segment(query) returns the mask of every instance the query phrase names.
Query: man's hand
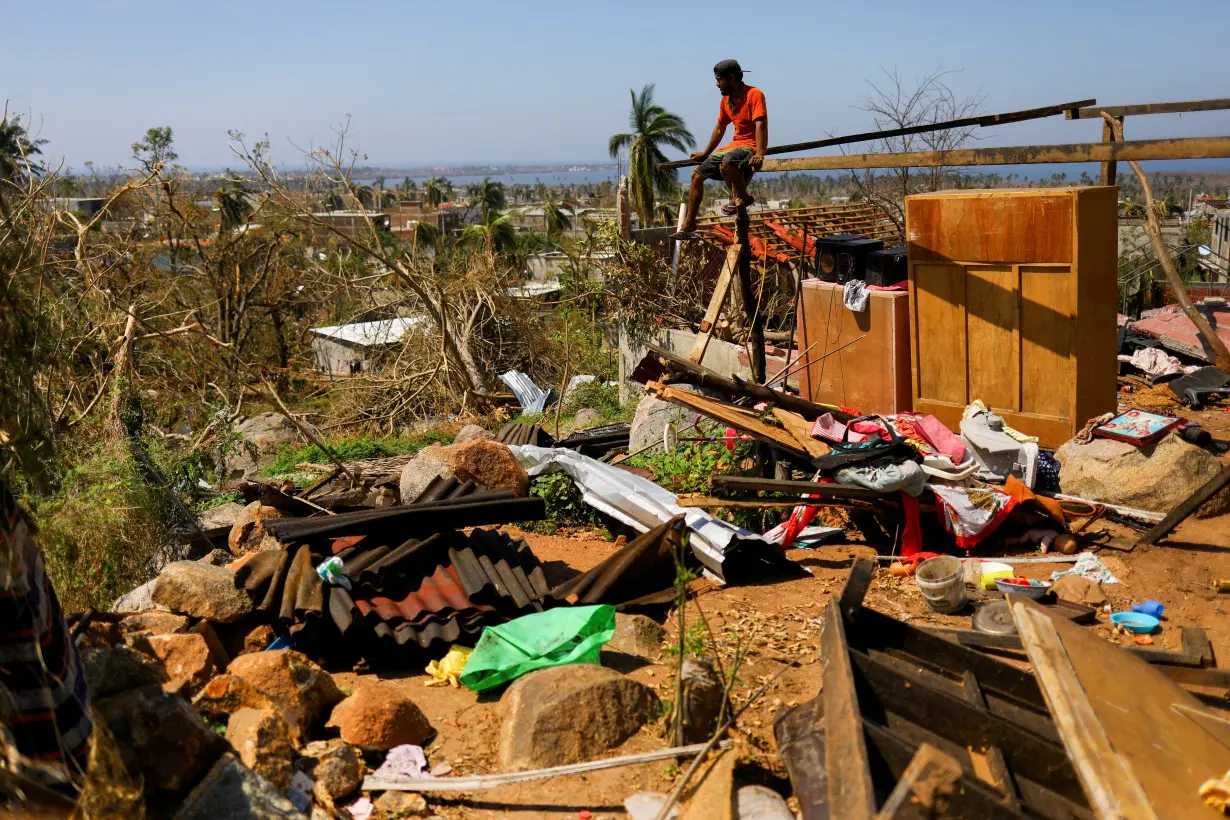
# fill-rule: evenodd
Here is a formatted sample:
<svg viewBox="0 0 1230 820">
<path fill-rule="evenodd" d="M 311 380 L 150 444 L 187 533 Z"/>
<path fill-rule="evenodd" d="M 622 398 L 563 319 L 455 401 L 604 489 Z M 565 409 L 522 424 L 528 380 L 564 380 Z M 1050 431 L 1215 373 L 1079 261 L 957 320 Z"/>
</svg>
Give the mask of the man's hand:
<svg viewBox="0 0 1230 820">
<path fill-rule="evenodd" d="M 761 154 L 753 154 L 749 161 L 751 167 L 756 170 L 760 170 L 764 161 L 764 156 Z"/>
<path fill-rule="evenodd" d="M 708 157 L 708 153 L 703 151 L 696 152 L 692 152 L 689 157 L 694 160 L 703 160 Z"/>
</svg>

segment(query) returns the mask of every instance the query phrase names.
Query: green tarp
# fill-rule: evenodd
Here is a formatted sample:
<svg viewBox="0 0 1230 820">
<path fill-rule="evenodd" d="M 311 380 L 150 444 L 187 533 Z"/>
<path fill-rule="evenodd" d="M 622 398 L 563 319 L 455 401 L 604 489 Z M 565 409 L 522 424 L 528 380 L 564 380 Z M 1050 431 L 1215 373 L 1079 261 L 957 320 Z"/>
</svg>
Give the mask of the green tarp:
<svg viewBox="0 0 1230 820">
<path fill-rule="evenodd" d="M 523 616 L 505 624 L 488 627 L 484 630 L 460 678 L 462 684 L 473 691 L 479 692 L 501 685 L 535 669 L 575 663 L 599 663 L 600 648 L 615 635 L 615 608 L 609 605 L 574 607 L 563 607 Z"/>
</svg>

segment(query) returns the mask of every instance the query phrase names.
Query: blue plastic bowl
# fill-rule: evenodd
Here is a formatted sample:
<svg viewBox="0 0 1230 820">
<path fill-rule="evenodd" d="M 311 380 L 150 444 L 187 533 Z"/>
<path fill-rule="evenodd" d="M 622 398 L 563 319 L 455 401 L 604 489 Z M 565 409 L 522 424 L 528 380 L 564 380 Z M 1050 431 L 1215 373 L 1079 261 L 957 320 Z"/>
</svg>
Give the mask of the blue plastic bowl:
<svg viewBox="0 0 1230 820">
<path fill-rule="evenodd" d="M 1111 620 L 1116 626 L 1120 626 L 1132 633 L 1145 634 L 1149 633 L 1158 627 L 1160 622 L 1158 618 L 1144 613 L 1130 612 L 1116 612 L 1111 615 Z"/>
</svg>

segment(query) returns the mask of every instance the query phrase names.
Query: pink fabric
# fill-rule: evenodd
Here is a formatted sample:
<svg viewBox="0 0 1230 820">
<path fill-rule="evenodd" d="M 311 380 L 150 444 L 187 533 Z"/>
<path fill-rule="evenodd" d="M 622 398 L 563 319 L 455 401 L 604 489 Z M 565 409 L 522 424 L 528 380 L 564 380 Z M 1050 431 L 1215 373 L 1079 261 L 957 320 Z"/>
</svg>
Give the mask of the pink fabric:
<svg viewBox="0 0 1230 820">
<path fill-rule="evenodd" d="M 965 461 L 966 447 L 963 440 L 952 432 L 941 422 L 932 415 L 921 415 L 914 417 L 914 428 L 924 436 L 927 442 L 938 452 L 950 457 L 954 464 L 961 464 Z"/>
<path fill-rule="evenodd" d="M 886 286 L 870 285 L 866 286 L 866 290 L 871 291 L 908 291 L 908 281 L 903 281 L 892 285 Z"/>
<path fill-rule="evenodd" d="M 847 431 L 846 425 L 839 422 L 830 413 L 826 413 L 817 419 L 812 428 L 811 433 L 813 437 L 821 438 L 836 443 L 840 443 Z M 852 433 L 847 441 L 854 443 L 864 441 L 866 437 L 857 433 Z"/>
<path fill-rule="evenodd" d="M 857 421 L 850 424 L 849 429 L 854 432 L 863 434 L 864 438 L 874 435 L 879 436 L 882 440 L 889 441 L 891 437 L 882 423 L 873 421 Z"/>
</svg>

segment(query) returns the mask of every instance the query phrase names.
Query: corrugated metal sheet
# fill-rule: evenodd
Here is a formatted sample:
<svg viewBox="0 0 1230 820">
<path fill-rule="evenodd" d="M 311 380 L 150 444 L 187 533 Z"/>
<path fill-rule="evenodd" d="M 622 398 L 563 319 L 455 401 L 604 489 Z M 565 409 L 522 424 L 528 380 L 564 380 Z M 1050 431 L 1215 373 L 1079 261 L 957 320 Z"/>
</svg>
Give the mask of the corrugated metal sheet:
<svg viewBox="0 0 1230 820">
<path fill-rule="evenodd" d="M 311 333 L 339 342 L 363 347 L 390 343 L 399 341 L 409 329 L 427 321 L 426 317 L 399 317 L 392 319 L 355 323 L 340 326 L 328 326 L 309 329 Z"/>
<path fill-rule="evenodd" d="M 517 398 L 525 413 L 530 414 L 543 412 L 547 406 L 553 402 L 555 397 L 555 391 L 551 389 L 544 391 L 536 385 L 528 375 L 516 370 L 511 370 L 498 376 L 509 388 Z"/>
</svg>

